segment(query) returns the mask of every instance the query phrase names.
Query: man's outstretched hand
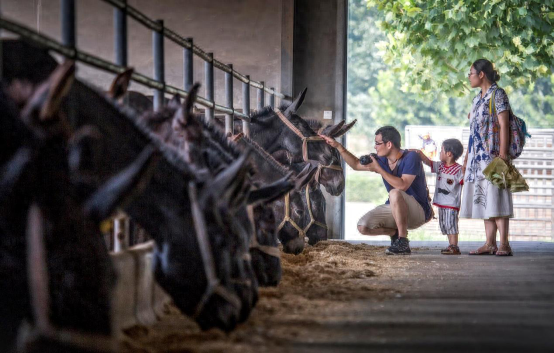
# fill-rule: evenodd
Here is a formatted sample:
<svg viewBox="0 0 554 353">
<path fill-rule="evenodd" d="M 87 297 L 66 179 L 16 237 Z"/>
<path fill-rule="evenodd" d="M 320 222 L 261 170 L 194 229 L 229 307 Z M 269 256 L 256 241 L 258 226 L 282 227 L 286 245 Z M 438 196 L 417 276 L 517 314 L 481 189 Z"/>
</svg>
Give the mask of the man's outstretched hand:
<svg viewBox="0 0 554 353">
<path fill-rule="evenodd" d="M 337 148 L 342 145 L 333 138 L 328 136 L 327 136 L 319 134 L 319 137 L 323 138 L 327 144 L 334 148 Z"/>
</svg>

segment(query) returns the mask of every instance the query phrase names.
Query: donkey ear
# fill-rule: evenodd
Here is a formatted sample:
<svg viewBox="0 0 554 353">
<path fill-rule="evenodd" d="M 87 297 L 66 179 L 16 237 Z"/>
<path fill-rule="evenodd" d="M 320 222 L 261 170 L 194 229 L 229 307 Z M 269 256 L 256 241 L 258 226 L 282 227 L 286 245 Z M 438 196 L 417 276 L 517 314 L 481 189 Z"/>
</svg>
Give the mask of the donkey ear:
<svg viewBox="0 0 554 353">
<path fill-rule="evenodd" d="M 59 110 L 63 99 L 69 91 L 73 82 L 75 75 L 75 63 L 72 61 L 67 61 L 62 64 L 52 73 L 47 82 L 47 94 L 46 99 L 40 110 L 39 119 L 43 121 L 47 121 L 58 115 Z"/>
<path fill-rule="evenodd" d="M 343 126 L 335 133 L 332 135 L 330 135 L 334 138 L 336 138 L 340 137 L 350 130 L 356 123 L 357 121 L 357 119 L 356 119 L 350 123 Z"/>
<path fill-rule="evenodd" d="M 204 189 L 200 198 L 204 203 L 209 196 L 213 196 L 219 199 L 227 200 L 231 205 L 237 203 L 237 198 L 242 198 L 246 194 L 240 191 L 243 189 L 245 179 L 249 169 L 248 162 L 251 151 L 252 150 L 248 149 L 238 159 L 217 175 L 213 181 L 206 187 Z"/>
<path fill-rule="evenodd" d="M 295 190 L 299 190 L 310 182 L 317 171 L 317 167 L 314 166 L 310 163 L 306 163 L 306 165 L 300 173 L 296 176 L 295 185 Z"/>
<path fill-rule="evenodd" d="M 293 102 L 285 111 L 283 114 L 288 117 L 292 116 L 291 115 L 296 113 L 302 104 L 304 100 L 305 96 L 307 92 L 307 86 Z"/>
<path fill-rule="evenodd" d="M 283 196 L 295 187 L 295 184 L 291 183 L 289 179 L 292 173 L 270 184 L 256 190 L 251 191 L 248 197 L 247 202 L 248 204 L 263 203 L 269 203 L 274 201 Z"/>
<path fill-rule="evenodd" d="M 75 65 L 73 61 L 67 61 L 57 67 L 47 80 L 38 86 L 24 107 L 21 112 L 21 116 L 24 121 L 28 119 L 37 119 L 41 121 L 50 121 L 57 117 L 63 99 L 71 87 L 74 78 L 75 70 Z"/>
<path fill-rule="evenodd" d="M 196 82 L 193 86 L 189 91 L 183 106 L 185 110 L 188 115 L 192 115 L 193 114 L 193 110 L 194 104 L 197 99 L 198 93 L 200 87 L 200 83 Z"/>
<path fill-rule="evenodd" d="M 321 134 L 327 136 L 331 136 L 331 137 L 341 129 L 345 123 L 345 122 L 343 119 L 342 121 L 335 125 L 329 125 L 324 128 L 321 130 Z"/>
<path fill-rule="evenodd" d="M 94 193 L 86 202 L 84 206 L 85 214 L 96 221 L 100 221 L 106 218 L 118 207 L 130 200 L 132 196 L 142 191 L 146 186 L 154 171 L 159 158 L 158 154 L 152 146 L 148 145 L 140 154 L 137 159 L 121 172 L 116 175 L 109 180 Z"/>
<path fill-rule="evenodd" d="M 191 89 L 188 94 L 181 108 L 176 111 L 172 121 L 172 127 L 176 130 L 180 130 L 182 125 L 195 124 L 193 123 L 200 124 L 194 119 L 192 119 L 193 115 L 193 108 L 197 97 L 200 84 L 196 83 Z"/>
<path fill-rule="evenodd" d="M 109 96 L 114 99 L 117 100 L 123 97 L 127 92 L 134 69 L 133 68 L 129 68 L 124 71 L 116 76 L 113 81 L 108 92 Z"/>
</svg>

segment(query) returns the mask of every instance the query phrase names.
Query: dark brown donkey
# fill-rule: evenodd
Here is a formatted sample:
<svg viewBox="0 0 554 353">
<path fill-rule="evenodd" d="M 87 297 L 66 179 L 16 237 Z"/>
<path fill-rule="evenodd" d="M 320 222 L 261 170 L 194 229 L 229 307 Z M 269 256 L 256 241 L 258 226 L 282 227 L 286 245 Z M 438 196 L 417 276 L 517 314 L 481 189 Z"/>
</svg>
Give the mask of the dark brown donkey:
<svg viewBox="0 0 554 353">
<path fill-rule="evenodd" d="M 280 227 L 278 235 L 285 252 L 297 254 L 303 251 L 304 245 L 304 236 L 308 237 L 310 245 L 327 238 L 327 231 L 325 223 L 325 200 L 318 185 L 324 186 L 327 192 L 334 196 L 340 195 L 344 189 L 344 174 L 342 170 L 340 156 L 336 150 L 327 145 L 310 126 L 310 122 L 301 118 L 297 113 L 305 97 L 307 90 L 305 90 L 289 105 L 274 109 L 267 107 L 251 115 L 251 138 L 274 156 L 280 162 L 296 170 L 303 167 L 307 164 L 311 164 L 317 171 L 307 193 L 306 189 L 290 193 L 285 199 L 276 202 L 275 210 Z M 342 122 L 325 129 L 320 133 L 332 136 L 340 136 L 347 132 L 355 123 L 355 121 L 346 125 Z"/>
<path fill-rule="evenodd" d="M 55 70 L 47 80 L 35 88 L 24 82 L 14 82 L 8 89 L 9 98 L 1 92 L 3 153 L 0 162 L 2 171 L 0 183 L 0 287 L 3 291 L 1 309 L 2 324 L 0 344 L 4 352 L 13 344 L 17 329 L 25 318 L 32 322 L 33 328 L 29 333 L 28 348 L 33 351 L 105 351 L 111 348 L 111 325 L 110 312 L 111 290 L 115 280 L 115 274 L 99 230 L 100 221 L 133 195 L 137 187 L 144 184 L 155 161 L 153 148 L 147 147 L 131 165 L 100 186 L 88 197 L 82 198 L 74 181 L 75 176 L 69 165 L 69 156 L 77 154 L 70 142 L 74 132 L 60 110 L 61 102 L 72 84 L 75 68 L 73 63 L 67 62 Z"/>
</svg>

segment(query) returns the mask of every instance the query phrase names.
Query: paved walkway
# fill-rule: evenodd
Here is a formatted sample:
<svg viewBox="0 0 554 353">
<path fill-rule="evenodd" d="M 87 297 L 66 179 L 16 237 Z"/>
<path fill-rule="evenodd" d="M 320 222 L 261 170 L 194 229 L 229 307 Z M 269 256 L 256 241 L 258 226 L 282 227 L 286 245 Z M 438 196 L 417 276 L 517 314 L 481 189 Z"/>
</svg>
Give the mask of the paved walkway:
<svg viewBox="0 0 554 353">
<path fill-rule="evenodd" d="M 386 300 L 355 302 L 337 312 L 337 317 L 344 317 L 344 322 L 333 322 L 333 327 L 315 328 L 328 331 L 327 339 L 316 342 L 294 342 L 293 350 L 308 352 L 397 351 L 497 352 L 554 352 L 554 243 L 522 242 L 512 242 L 515 256 L 503 258 L 492 256 L 444 256 L 437 252 L 446 244 L 435 242 L 411 242 L 413 253 L 392 277 L 379 277 L 372 279 L 391 288 L 398 289 L 399 293 Z M 460 243 L 461 252 L 466 254 L 481 243 Z M 364 242 L 376 245 L 385 245 L 385 242 Z"/>
<path fill-rule="evenodd" d="M 329 278 L 331 273 L 340 274 L 340 263 L 333 272 L 318 262 L 323 274 L 318 284 L 324 292 L 312 291 L 311 297 L 302 292 L 269 290 L 248 321 L 228 335 L 216 330 L 201 332 L 192 321 L 178 314 L 168 315 L 152 328 L 136 328 L 123 346 L 122 352 L 230 352 L 234 353 L 349 352 L 554 352 L 554 243 L 520 242 L 511 243 L 516 256 L 503 258 L 492 256 L 443 256 L 439 251 L 446 242 L 411 242 L 413 254 L 409 256 L 387 256 L 383 253 L 386 242 L 374 242 L 370 245 L 378 245 L 367 262 L 378 264 L 367 267 L 378 272 L 375 276 L 346 277 L 345 282 L 354 281 L 356 288 L 368 287 L 368 297 L 354 295 L 351 299 L 332 300 L 333 296 L 325 297 L 324 293 L 340 293 L 340 289 Z M 477 247 L 482 243 L 460 243 L 463 254 Z M 308 293 L 313 283 L 307 280 L 303 287 Z M 288 268 L 289 277 L 294 268 Z"/>
</svg>

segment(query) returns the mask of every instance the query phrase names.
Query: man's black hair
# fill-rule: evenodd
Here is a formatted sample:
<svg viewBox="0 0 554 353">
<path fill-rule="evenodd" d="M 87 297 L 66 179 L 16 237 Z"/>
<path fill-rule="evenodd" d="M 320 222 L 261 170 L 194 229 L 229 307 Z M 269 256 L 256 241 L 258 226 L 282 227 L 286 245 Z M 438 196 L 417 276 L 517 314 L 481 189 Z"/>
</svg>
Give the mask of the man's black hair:
<svg viewBox="0 0 554 353">
<path fill-rule="evenodd" d="M 391 142 L 395 147 L 399 149 L 400 148 L 401 140 L 401 136 L 397 129 L 395 127 L 391 126 L 386 126 L 379 128 L 375 133 L 375 135 L 379 135 L 379 133 L 382 137 L 383 142 Z"/>
<path fill-rule="evenodd" d="M 455 162 L 463 153 L 463 146 L 461 142 L 457 139 L 446 139 L 448 140 L 444 140 L 442 144 L 442 148 L 443 148 L 445 153 L 447 152 L 451 152 L 453 156 Z"/>
</svg>

